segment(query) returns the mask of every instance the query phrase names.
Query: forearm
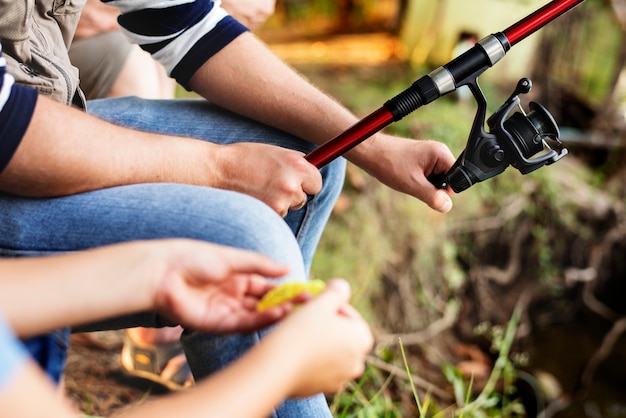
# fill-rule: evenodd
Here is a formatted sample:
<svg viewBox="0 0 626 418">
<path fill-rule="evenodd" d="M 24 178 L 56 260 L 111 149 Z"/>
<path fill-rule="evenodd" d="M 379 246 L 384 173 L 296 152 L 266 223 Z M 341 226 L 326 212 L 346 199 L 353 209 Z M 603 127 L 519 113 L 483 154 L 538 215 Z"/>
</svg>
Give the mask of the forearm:
<svg viewBox="0 0 626 418">
<path fill-rule="evenodd" d="M 0 189 L 17 195 L 34 196 L 49 196 L 64 195 L 126 184 L 156 182 L 169 182 L 196 183 L 200 177 L 191 170 L 210 167 L 210 152 L 216 145 L 190 139 L 151 134 L 128 129 L 105 122 L 75 109 L 57 103 L 45 97 L 40 97 L 30 124 L 21 143 L 8 165 L 0 176 Z M 205 171 L 202 181 L 210 181 L 210 171 Z"/>
<path fill-rule="evenodd" d="M 243 33 L 222 49 L 195 72 L 189 86 L 209 100 L 235 112 L 283 130 L 316 144 L 322 144 L 334 138 L 359 121 L 357 117 L 329 96 L 312 85 L 291 69 L 250 33 Z M 433 141 L 416 141 L 389 135 L 378 132 L 342 155 L 383 183 L 395 190 L 414 196 L 438 211 L 447 212 L 452 206 L 448 190 L 437 189 L 426 179 L 431 173 L 446 173 L 456 160 L 449 149 L 441 143 Z"/>
<path fill-rule="evenodd" d="M 358 121 L 357 117 L 335 100 L 314 86 L 283 62 L 251 33 L 243 33 L 204 64 L 192 78 L 190 84 L 193 89 L 210 101 L 233 111 L 275 127 L 317 144 L 321 144 L 333 138 Z M 360 145 L 345 156 L 359 165 L 365 164 L 369 155 L 373 155 L 369 149 L 372 145 L 369 141 Z"/>
<path fill-rule="evenodd" d="M 154 290 L 150 288 L 150 282 L 157 273 L 158 266 L 154 266 L 154 271 L 147 260 L 149 253 L 142 243 L 134 243 L 57 256 L 0 260 L 0 269 L 2 273 L 0 280 L 0 306 L 17 334 L 21 336 L 31 336 L 60 327 L 82 324 L 118 315 L 150 309 Z"/>
<path fill-rule="evenodd" d="M 106 32 L 119 30 L 119 26 L 117 22 L 118 10 L 114 7 L 104 4 L 99 0 L 88 0 L 82 10 L 80 19 L 74 35 L 74 39 L 81 39 L 97 35 Z"/>
</svg>

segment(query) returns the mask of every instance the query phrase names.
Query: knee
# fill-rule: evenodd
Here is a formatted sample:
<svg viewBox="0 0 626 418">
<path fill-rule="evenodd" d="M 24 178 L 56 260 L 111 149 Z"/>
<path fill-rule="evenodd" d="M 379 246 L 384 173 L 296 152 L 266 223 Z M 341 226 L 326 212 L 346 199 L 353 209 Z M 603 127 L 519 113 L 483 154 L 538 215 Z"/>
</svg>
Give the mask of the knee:
<svg viewBox="0 0 626 418">
<path fill-rule="evenodd" d="M 231 225 L 231 232 L 225 240 L 227 245 L 246 249 L 260 253 L 279 263 L 290 265 L 290 272 L 283 280 L 288 281 L 305 281 L 306 277 L 301 249 L 294 235 L 285 220 L 263 203 L 251 197 L 249 202 L 241 207 L 238 225 Z"/>
</svg>

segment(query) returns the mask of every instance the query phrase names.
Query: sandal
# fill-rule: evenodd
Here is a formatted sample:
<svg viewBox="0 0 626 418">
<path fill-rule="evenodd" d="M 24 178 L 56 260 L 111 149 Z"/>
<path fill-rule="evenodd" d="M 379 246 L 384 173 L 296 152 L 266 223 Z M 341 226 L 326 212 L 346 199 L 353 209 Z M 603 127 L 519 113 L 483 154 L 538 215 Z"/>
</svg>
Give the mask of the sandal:
<svg viewBox="0 0 626 418">
<path fill-rule="evenodd" d="M 173 391 L 181 390 L 194 384 L 194 379 L 188 364 L 184 357 L 184 353 L 179 341 L 175 341 L 156 345 L 152 345 L 142 344 L 134 342 L 126 333 L 120 359 L 122 368 L 129 374 L 133 376 L 142 378 L 159 384 Z M 170 365 L 175 364 L 175 369 Z"/>
</svg>

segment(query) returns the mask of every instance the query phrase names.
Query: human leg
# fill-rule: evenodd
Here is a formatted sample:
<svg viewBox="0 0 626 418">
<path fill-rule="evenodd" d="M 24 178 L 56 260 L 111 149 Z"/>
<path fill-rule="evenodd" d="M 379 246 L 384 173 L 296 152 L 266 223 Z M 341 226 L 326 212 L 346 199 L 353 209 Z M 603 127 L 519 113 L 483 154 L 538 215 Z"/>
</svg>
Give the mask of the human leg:
<svg viewBox="0 0 626 418">
<path fill-rule="evenodd" d="M 246 119 L 200 100 L 152 101 L 148 103 L 136 98 L 122 98 L 92 101 L 88 105 L 89 112 L 110 122 L 146 131 L 187 136 L 223 144 L 242 142 L 260 142 L 295 149 L 307 153 L 313 149 L 314 145 L 287 134 Z M 321 169 L 324 187 L 320 193 L 310 198 L 306 206 L 298 211 L 291 211 L 285 219 L 301 247 L 305 270 L 308 275 L 314 254 L 325 225 L 343 185 L 345 161 L 339 158 Z M 182 340 L 189 363 L 196 377 L 209 375 L 239 356 L 250 347 L 250 336 L 209 337 L 205 334 L 188 331 L 183 334 Z M 276 412 L 282 417 L 317 417 L 330 415 L 322 396 L 309 400 L 288 400 Z M 212 356 L 212 361 L 206 361 L 207 355 Z"/>
<path fill-rule="evenodd" d="M 168 77 L 163 66 L 152 58 L 150 54 L 140 48 L 136 45 L 133 45 L 123 66 L 106 97 L 119 97 L 133 95 L 148 99 L 163 99 L 168 98 L 173 99 L 175 91 L 175 80 Z"/>
<path fill-rule="evenodd" d="M 81 78 L 81 88 L 89 100 L 107 97 L 135 96 L 150 99 L 173 99 L 175 95 L 175 80 L 168 77 L 163 66 L 137 45 L 131 45 L 120 31 L 107 31 L 95 35 L 74 39 L 69 51 L 71 61 L 79 70 Z M 193 379 L 179 341 L 182 330 L 180 326 L 155 329 L 149 328 L 132 328 L 127 330 L 121 354 L 121 363 L 124 370 L 129 374 L 149 379 L 173 390 L 185 387 L 192 383 Z M 152 360 L 146 363 L 146 359 Z"/>
<path fill-rule="evenodd" d="M 131 54 L 133 47 L 121 32 L 114 31 L 99 34 L 85 38 L 74 40 L 68 52 L 73 65 L 80 69 L 80 86 L 88 100 L 108 96 L 120 75 L 126 62 Z"/>
<path fill-rule="evenodd" d="M 134 240 L 173 237 L 188 237 L 258 251 L 291 266 L 291 273 L 284 280 L 306 280 L 300 252 L 292 233 L 280 217 L 259 201 L 237 193 L 203 187 L 168 184 L 145 184 L 107 189 L 54 199 L 28 199 L 11 196 L 0 196 L 0 255 L 7 257 L 39 255 L 49 253 L 73 251 L 114 243 Z M 258 335 L 219 337 L 220 341 L 227 343 L 232 337 L 235 344 L 221 345 L 219 355 L 206 351 L 206 342 L 219 338 L 206 334 L 195 334 L 188 346 L 195 347 L 187 355 L 198 379 L 212 370 L 216 370 L 239 355 L 239 351 L 228 352 L 228 346 L 244 351 L 257 341 Z M 169 325 L 148 312 L 124 322 L 111 323 L 106 327 L 156 326 Z M 309 404 L 296 404 L 294 416 L 305 416 Z M 323 410 L 325 402 L 322 396 L 313 403 Z"/>
<path fill-rule="evenodd" d="M 205 100 L 187 100 L 147 102 L 136 98 L 124 98 L 122 99 L 90 101 L 88 107 L 90 113 L 117 124 L 154 132 L 182 135 L 223 143 L 231 143 L 242 141 L 270 143 L 276 145 L 307 152 L 313 149 L 312 145 L 291 136 L 249 121 L 231 113 L 207 104 Z M 298 211 L 290 211 L 285 220 L 292 229 L 302 249 L 307 277 L 318 241 L 343 183 L 344 161 L 338 161 L 322 169 L 324 188 L 322 192 L 310 200 L 305 207 Z M 211 368 L 198 373 L 200 366 L 196 363 L 194 375 L 205 375 L 215 371 Z M 208 348 L 198 342 L 198 347 L 194 355 L 200 357 L 202 352 Z M 195 344 L 196 339 L 190 339 L 186 345 Z M 154 379 L 160 379 L 160 373 L 154 373 Z M 143 339 L 146 344 L 151 341 Z M 186 347 L 187 352 L 193 348 Z M 126 370 L 131 370 L 127 365 Z"/>
<path fill-rule="evenodd" d="M 201 99 L 156 100 L 148 101 L 133 97 L 97 100 L 88 102 L 88 111 L 96 116 L 113 123 L 141 130 L 166 134 L 186 136 L 223 144 L 242 142 L 265 143 L 301 151 L 307 153 L 314 149 L 314 145 L 293 136 L 242 117 L 212 105 Z M 307 275 L 319 241 L 336 200 L 342 188 L 345 174 L 345 159 L 339 158 L 322 168 L 323 187 L 321 192 L 309 198 L 307 205 L 303 209 L 289 212 L 285 220 L 295 235 L 301 248 Z"/>
<path fill-rule="evenodd" d="M 190 192 L 193 196 L 184 194 L 192 190 L 215 190 L 201 187 L 159 184 L 120 187 L 63 198 L 35 201 L 5 197 L 13 212 L 2 212 L 11 222 L 26 223 L 26 230 L 11 236 L 6 243 L 8 252 L 17 255 L 39 254 L 44 251 L 68 251 L 120 241 L 178 236 L 201 239 L 244 248 L 249 248 L 246 239 L 253 236 L 261 240 L 261 245 L 251 245 L 251 248 L 269 255 L 281 249 L 291 248 L 290 241 L 284 239 L 264 244 L 268 228 L 277 222 L 289 231 L 282 220 L 264 204 L 251 198 L 244 199 L 245 208 L 236 208 L 214 204 L 220 199 L 203 199 Z M 115 123 L 140 129 L 188 136 L 227 143 L 242 141 L 270 143 L 308 152 L 313 146 L 293 137 L 261 125 L 244 120 L 233 114 L 215 108 L 202 101 L 148 102 L 133 98 L 89 102 L 91 112 Z M 300 274 L 294 274 L 301 280 L 305 279 L 318 241 L 343 181 L 344 163 L 341 159 L 323 168 L 324 187 L 322 192 L 311 198 L 306 207 L 287 216 L 291 240 L 296 236 L 302 248 L 302 254 L 296 249 L 299 257 L 305 256 L 305 268 L 299 265 Z M 183 339 L 190 363 L 196 377 L 201 378 L 217 370 L 246 350 L 256 341 L 258 335 L 221 337 L 188 332 Z M 215 231 L 200 226 L 207 218 L 215 220 L 217 229 L 236 221 L 227 216 L 247 214 L 264 214 L 274 220 L 267 226 L 262 222 L 246 222 L 249 232 L 243 234 L 243 228 L 236 228 L 232 234 L 220 235 L 224 242 L 214 236 Z M 288 402 L 280 411 L 292 416 L 328 416 L 324 398 L 315 400 Z M 25 203 L 42 205 L 45 210 L 39 214 L 34 206 L 24 207 Z M 133 321 L 120 326 L 150 325 L 146 322 Z M 50 234 L 45 226 L 52 224 L 57 228 L 56 234 Z M 48 211 L 57 211 L 53 223 L 48 220 Z M 192 217 L 186 216 L 183 209 L 191 207 Z M 66 235 L 72 236 L 81 242 L 68 242 Z M 196 225 L 188 219 L 196 219 Z M 314 408 L 308 401 L 318 406 Z"/>
<path fill-rule="evenodd" d="M 38 364 L 55 383 L 60 383 L 61 380 L 69 346 L 69 328 L 63 328 L 47 334 L 26 339 L 23 342 L 26 348 L 31 354 Z"/>
</svg>

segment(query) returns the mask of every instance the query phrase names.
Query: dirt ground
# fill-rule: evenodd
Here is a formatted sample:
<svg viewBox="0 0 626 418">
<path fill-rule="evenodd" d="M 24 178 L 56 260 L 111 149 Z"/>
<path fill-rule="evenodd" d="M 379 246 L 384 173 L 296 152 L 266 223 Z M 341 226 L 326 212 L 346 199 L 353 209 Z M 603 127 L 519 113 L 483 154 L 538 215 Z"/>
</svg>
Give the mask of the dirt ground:
<svg viewBox="0 0 626 418">
<path fill-rule="evenodd" d="M 98 416 L 108 416 L 117 411 L 132 407 L 150 398 L 161 396 L 167 393 L 167 389 L 156 384 L 125 374 L 120 365 L 120 354 L 122 345 L 123 331 L 105 331 L 86 334 L 76 334 L 72 336 L 72 345 L 69 353 L 64 384 L 66 394 L 84 414 Z"/>
</svg>

